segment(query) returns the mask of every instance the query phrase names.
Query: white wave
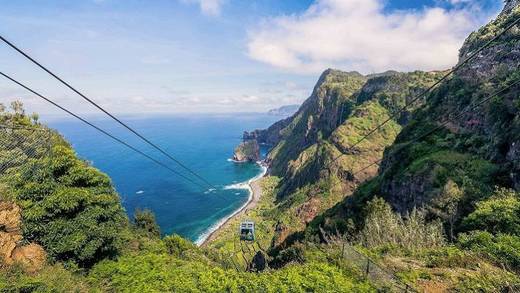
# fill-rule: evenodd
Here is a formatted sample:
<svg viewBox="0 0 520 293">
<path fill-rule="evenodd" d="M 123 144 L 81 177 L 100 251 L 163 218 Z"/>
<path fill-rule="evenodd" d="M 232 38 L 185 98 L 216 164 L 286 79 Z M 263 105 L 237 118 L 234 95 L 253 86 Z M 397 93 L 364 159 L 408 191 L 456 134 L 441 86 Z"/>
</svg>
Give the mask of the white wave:
<svg viewBox="0 0 520 293">
<path fill-rule="evenodd" d="M 142 190 L 140 190 L 135 193 L 137 194 L 142 194 L 145 192 Z"/>
<path fill-rule="evenodd" d="M 223 190 L 238 189 L 249 189 L 249 186 L 247 180 L 246 182 L 238 183 L 233 184 L 229 185 L 223 187 Z"/>
<path fill-rule="evenodd" d="M 244 163 L 248 163 L 249 161 L 246 160 L 244 161 L 235 160 L 230 158 L 226 160 L 229 162 L 231 162 L 240 164 Z"/>
<path fill-rule="evenodd" d="M 261 172 L 257 175 L 246 182 L 229 185 L 223 187 L 224 190 L 235 189 L 247 189 L 249 192 L 248 200 L 241 206 L 236 210 L 228 216 L 221 219 L 211 226 L 204 232 L 203 232 L 194 243 L 198 246 L 202 245 L 211 234 L 217 230 L 223 225 L 231 218 L 242 211 L 246 207 L 248 206 L 253 199 L 253 191 L 251 187 L 251 183 L 264 177 L 267 173 L 267 168 L 262 162 L 257 162 L 261 167 Z"/>
</svg>

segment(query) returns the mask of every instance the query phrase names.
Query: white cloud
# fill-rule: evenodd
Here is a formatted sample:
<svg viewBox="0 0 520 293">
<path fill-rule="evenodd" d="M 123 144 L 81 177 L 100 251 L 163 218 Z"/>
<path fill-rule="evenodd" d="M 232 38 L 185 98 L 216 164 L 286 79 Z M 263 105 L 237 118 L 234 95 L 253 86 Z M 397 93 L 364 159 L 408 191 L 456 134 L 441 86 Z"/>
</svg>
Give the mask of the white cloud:
<svg viewBox="0 0 520 293">
<path fill-rule="evenodd" d="M 203 14 L 213 16 L 219 15 L 221 10 L 222 5 L 224 4 L 224 0 L 182 0 L 183 2 L 188 3 L 193 3 L 198 4 Z"/>
<path fill-rule="evenodd" d="M 333 67 L 348 70 L 356 70 L 367 73 L 392 69 L 405 71 L 419 69 L 425 70 L 444 69 L 453 65 L 457 62 L 458 51 L 466 36 L 489 18 L 488 14 L 474 6 L 465 6 L 449 9 L 429 7 L 419 10 L 384 12 L 384 0 L 317 0 L 302 14 L 276 17 L 265 20 L 264 23 L 249 32 L 248 55 L 254 59 L 288 71 L 300 73 L 318 73 L 329 67 Z M 463 2 L 466 0 L 450 0 L 454 2 Z"/>
</svg>

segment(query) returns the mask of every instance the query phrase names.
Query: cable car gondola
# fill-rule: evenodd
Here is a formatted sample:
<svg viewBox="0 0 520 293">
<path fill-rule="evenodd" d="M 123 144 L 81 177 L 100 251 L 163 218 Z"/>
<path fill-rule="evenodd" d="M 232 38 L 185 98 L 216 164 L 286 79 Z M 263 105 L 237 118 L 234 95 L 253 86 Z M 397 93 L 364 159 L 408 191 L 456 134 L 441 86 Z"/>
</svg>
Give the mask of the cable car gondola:
<svg viewBox="0 0 520 293">
<path fill-rule="evenodd" d="M 255 239 L 255 226 L 254 222 L 250 221 L 243 221 L 245 222 L 241 222 L 239 230 L 240 240 L 243 241 L 254 241 Z"/>
</svg>

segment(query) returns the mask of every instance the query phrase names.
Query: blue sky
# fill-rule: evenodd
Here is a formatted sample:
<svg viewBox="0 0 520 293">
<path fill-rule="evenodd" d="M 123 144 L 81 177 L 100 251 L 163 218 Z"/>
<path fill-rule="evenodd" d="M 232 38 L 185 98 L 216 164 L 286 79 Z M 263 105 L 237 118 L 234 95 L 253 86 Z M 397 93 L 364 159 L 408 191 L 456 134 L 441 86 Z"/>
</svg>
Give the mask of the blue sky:
<svg viewBox="0 0 520 293">
<path fill-rule="evenodd" d="M 466 35 L 496 15 L 502 6 L 501 0 L 485 0 L 479 1 L 457 0 L 388 1 L 376 0 L 166 0 L 157 1 L 111 0 L 49 1 L 0 0 L 0 33 L 55 71 L 111 111 L 118 113 L 163 112 L 236 112 L 261 111 L 287 104 L 300 103 L 308 97 L 320 73 L 328 67 L 370 73 L 393 69 L 404 71 L 445 69 L 456 63 L 457 51 Z M 77 112 L 90 114 L 95 111 L 6 46 L 0 43 L 0 67 L 2 71 L 15 77 Z M 0 102 L 6 103 L 17 98 L 23 100 L 30 112 L 57 113 L 54 109 L 4 80 L 0 80 Z"/>
</svg>

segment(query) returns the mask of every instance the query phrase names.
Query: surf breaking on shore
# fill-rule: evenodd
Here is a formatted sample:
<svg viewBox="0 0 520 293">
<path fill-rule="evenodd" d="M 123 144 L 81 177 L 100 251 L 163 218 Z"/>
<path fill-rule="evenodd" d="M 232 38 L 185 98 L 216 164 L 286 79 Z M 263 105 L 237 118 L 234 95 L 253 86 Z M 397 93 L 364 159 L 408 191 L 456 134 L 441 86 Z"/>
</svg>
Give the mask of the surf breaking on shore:
<svg viewBox="0 0 520 293">
<path fill-rule="evenodd" d="M 227 216 L 218 221 L 214 224 L 198 237 L 195 243 L 197 246 L 201 246 L 211 235 L 217 231 L 230 220 L 249 206 L 253 200 L 254 192 L 251 186 L 252 183 L 264 177 L 267 173 L 267 168 L 263 162 L 258 161 L 257 163 L 261 168 L 261 172 L 254 177 L 244 182 L 228 185 L 223 187 L 224 190 L 237 189 L 244 189 L 248 190 L 249 195 L 247 201 L 236 210 Z"/>
</svg>

